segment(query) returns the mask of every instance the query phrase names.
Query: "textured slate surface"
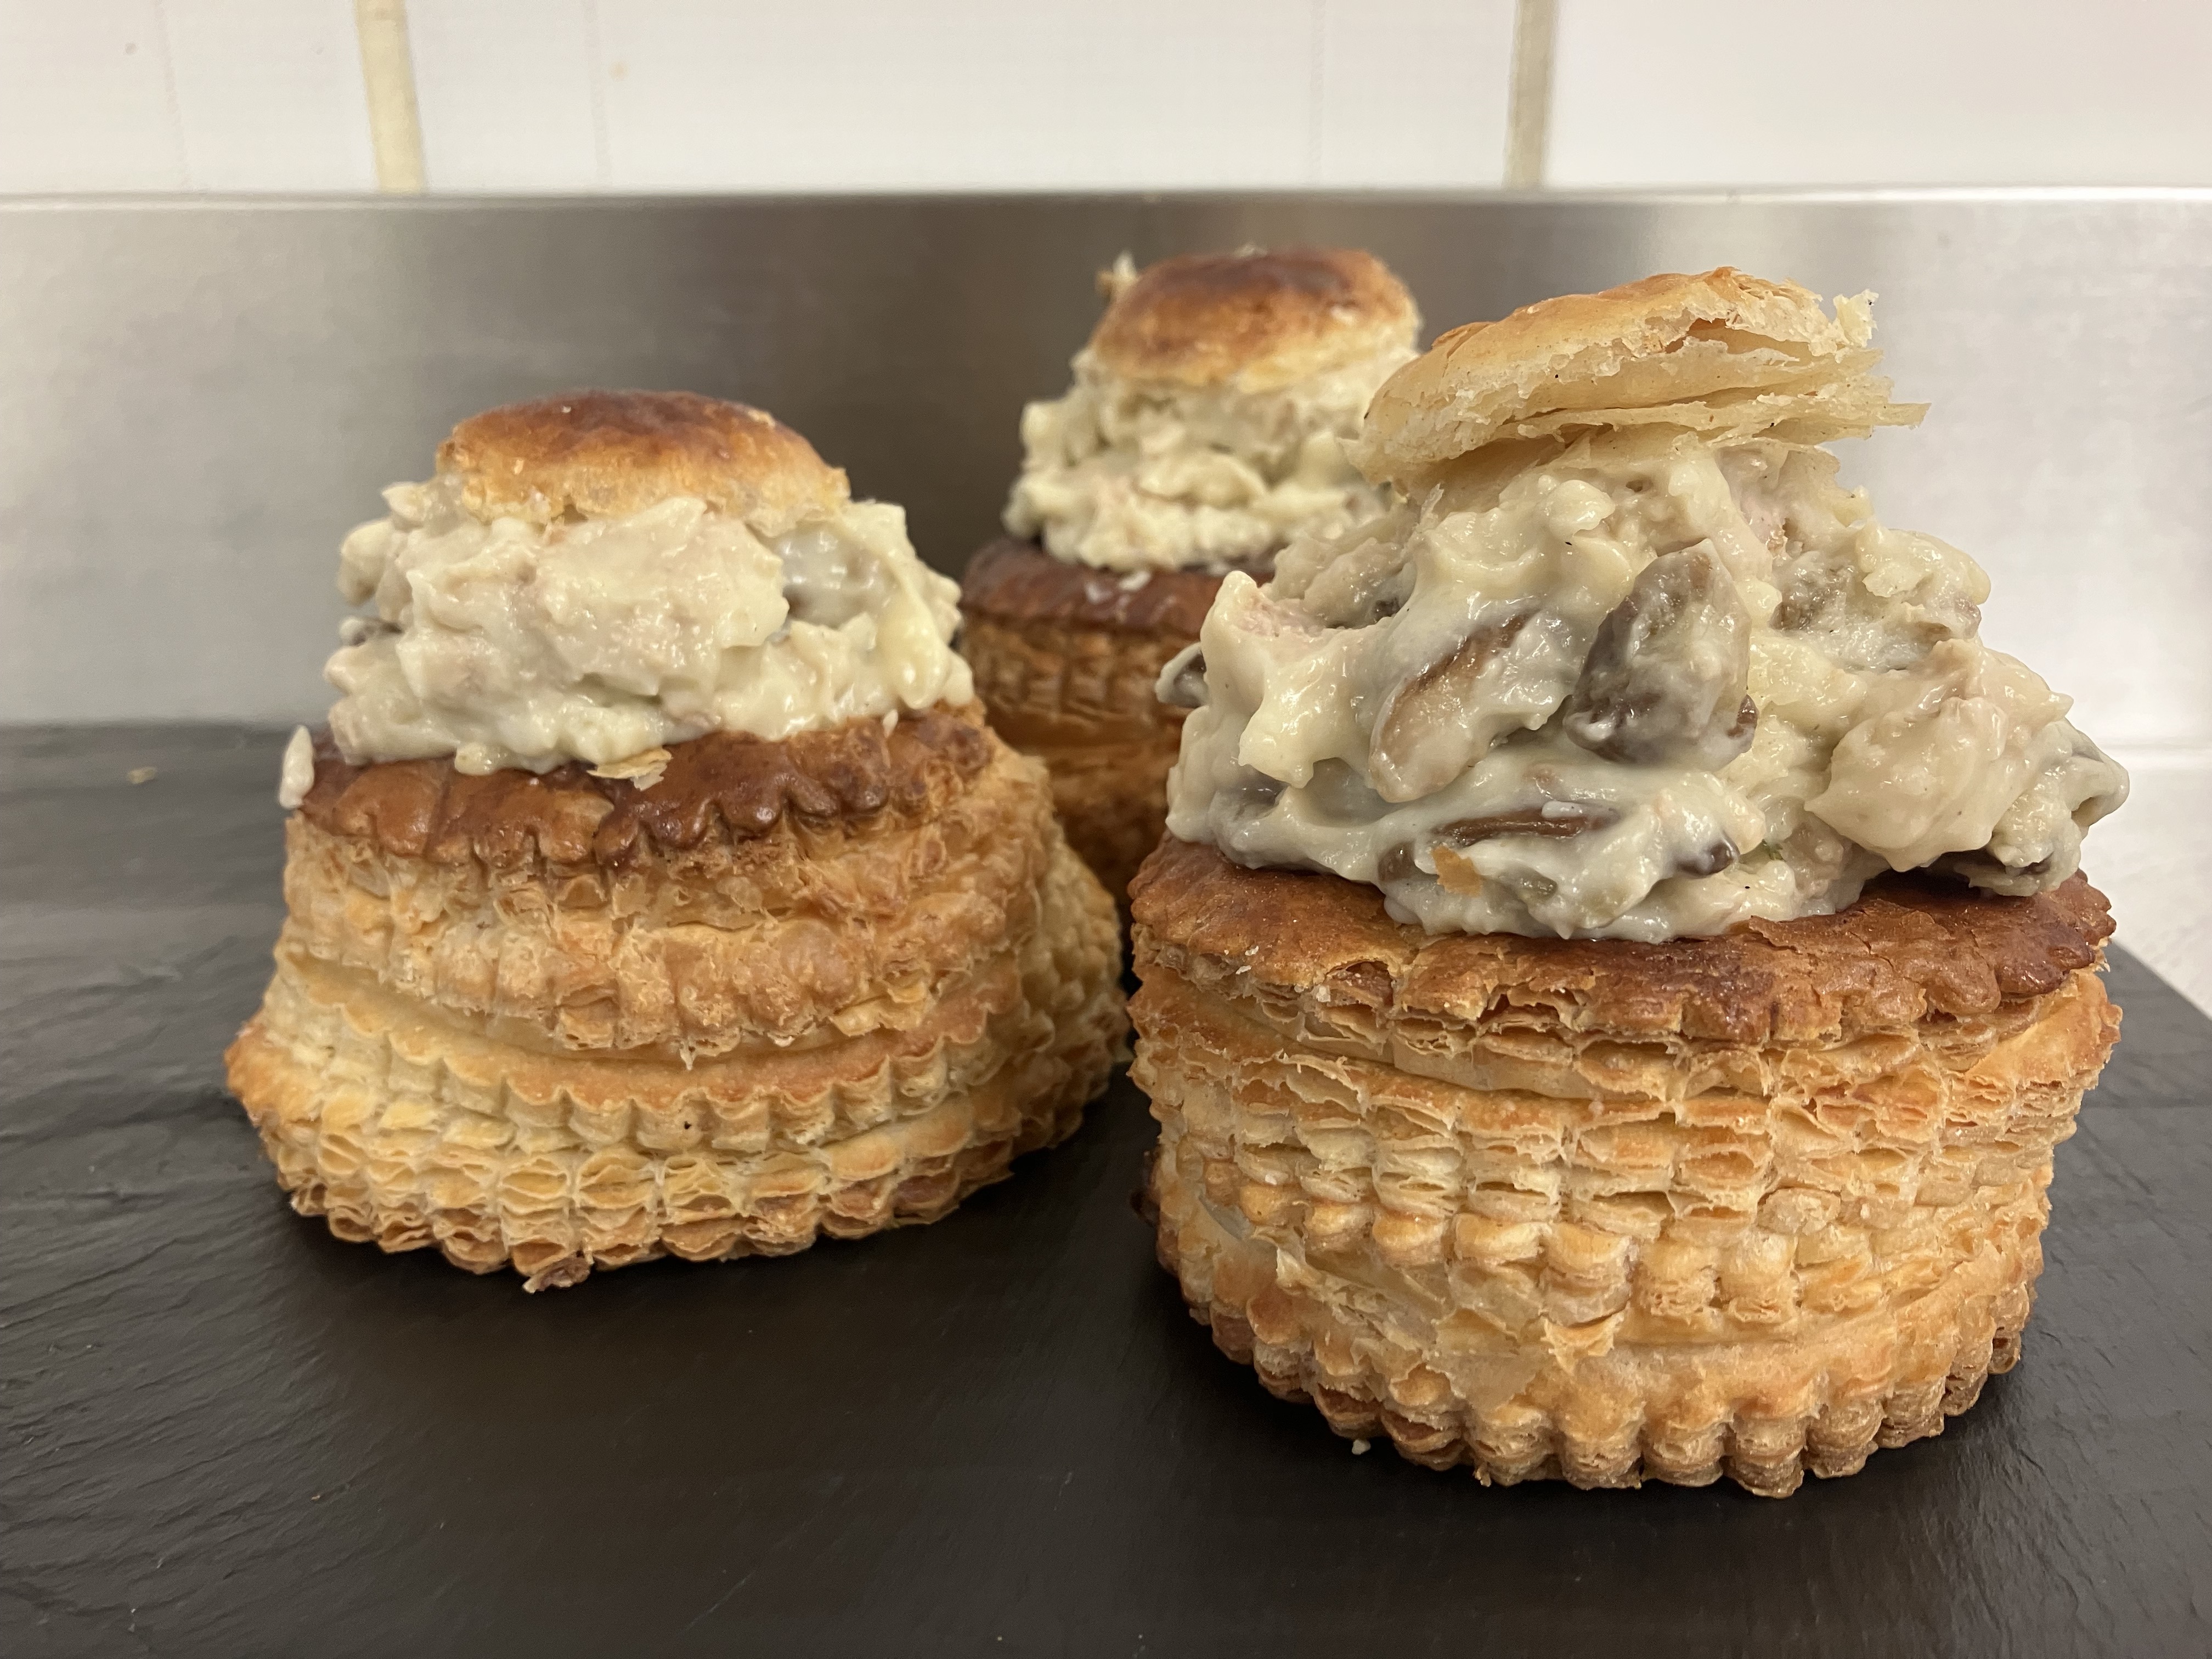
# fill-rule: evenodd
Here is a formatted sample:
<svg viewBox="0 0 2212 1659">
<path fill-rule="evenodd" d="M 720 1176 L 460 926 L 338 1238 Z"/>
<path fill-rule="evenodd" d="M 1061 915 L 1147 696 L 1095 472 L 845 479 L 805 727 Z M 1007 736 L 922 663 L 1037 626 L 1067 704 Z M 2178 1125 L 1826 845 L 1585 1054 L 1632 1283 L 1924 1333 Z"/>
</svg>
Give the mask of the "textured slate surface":
<svg viewBox="0 0 2212 1659">
<path fill-rule="evenodd" d="M 2212 1023 L 2124 957 L 2112 979 L 2128 1018 L 2121 1051 L 2059 1157 L 2048 1267 L 2022 1364 L 1944 1434 L 1777 1504 L 1722 1488 L 1585 1494 L 1548 1485 L 1500 1491 L 1348 1449 L 1311 1412 L 1272 1401 L 1186 1317 L 1127 1201 L 1150 1120 L 1124 1081 L 1079 1136 L 936 1227 L 765 1263 L 632 1268 L 554 1295 L 340 1243 L 283 1206 L 242 1115 L 221 1091 L 218 1052 L 257 998 L 278 912 L 279 813 L 270 798 L 282 733 L 175 727 L 0 734 L 0 1032 L 1 1646 L 9 1654 L 790 1651 L 795 1653 L 1617 1652 L 2205 1652 L 2212 1633 Z"/>
</svg>

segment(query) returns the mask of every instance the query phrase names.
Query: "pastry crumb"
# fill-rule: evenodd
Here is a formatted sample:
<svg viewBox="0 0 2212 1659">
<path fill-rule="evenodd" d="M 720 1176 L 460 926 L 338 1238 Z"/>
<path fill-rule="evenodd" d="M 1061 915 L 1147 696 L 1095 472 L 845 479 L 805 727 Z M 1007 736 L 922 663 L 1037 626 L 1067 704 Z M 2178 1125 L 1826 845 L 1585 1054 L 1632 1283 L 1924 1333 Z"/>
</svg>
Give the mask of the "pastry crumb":
<svg viewBox="0 0 2212 1659">
<path fill-rule="evenodd" d="M 1372 1442 L 1364 1437 L 1354 1439 L 1352 1445 L 1352 1451 L 1354 1455 L 1362 1455 L 1372 1449 Z"/>
<path fill-rule="evenodd" d="M 589 769 L 592 775 L 605 779 L 632 781 L 640 790 L 650 790 L 660 781 L 672 757 L 667 748 L 656 746 L 617 761 Z"/>
<path fill-rule="evenodd" d="M 158 774 L 158 769 L 150 766 L 131 769 L 126 775 L 128 782 L 134 786 L 142 785 L 153 780 Z"/>
</svg>

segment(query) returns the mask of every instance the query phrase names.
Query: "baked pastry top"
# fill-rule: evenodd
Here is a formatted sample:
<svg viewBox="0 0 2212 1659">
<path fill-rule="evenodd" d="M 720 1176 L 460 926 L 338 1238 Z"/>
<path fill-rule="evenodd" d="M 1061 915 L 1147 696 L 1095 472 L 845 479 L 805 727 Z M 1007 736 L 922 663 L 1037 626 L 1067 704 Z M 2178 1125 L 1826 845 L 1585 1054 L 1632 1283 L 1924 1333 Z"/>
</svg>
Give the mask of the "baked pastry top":
<svg viewBox="0 0 2212 1659">
<path fill-rule="evenodd" d="M 1364 473 L 1415 494 L 1434 483 L 1452 464 L 1494 442 L 1655 422 L 1716 434 L 1771 434 L 1805 443 L 1864 434 L 1878 426 L 1917 424 L 1928 406 L 1890 402 L 1888 380 L 1875 374 L 1869 294 L 1839 301 L 1832 317 L 1814 294 L 1794 283 L 1770 282 L 1724 267 L 1698 275 L 1661 274 L 1597 294 L 1555 296 L 1523 307 L 1497 321 L 1469 323 L 1441 335 L 1427 353 L 1387 381 L 1350 452 Z"/>
<path fill-rule="evenodd" d="M 586 390 L 495 408 L 464 419 L 438 447 L 436 471 L 458 481 L 463 502 L 477 517 L 512 516 L 544 526 L 568 518 L 603 519 L 626 515 L 672 497 L 691 497 L 769 530 L 834 510 L 850 497 L 845 472 L 825 464 L 805 438 L 759 410 L 690 392 Z"/>
<path fill-rule="evenodd" d="M 1207 386 L 1232 382 L 1251 392 L 1274 389 L 1401 348 L 1419 322 L 1411 295 L 1382 262 L 1361 249 L 1293 248 L 1170 257 L 1134 275 L 1119 270 L 1106 279 L 1115 298 L 1092 336 L 1090 349 L 1101 367 L 1132 380 Z"/>
</svg>

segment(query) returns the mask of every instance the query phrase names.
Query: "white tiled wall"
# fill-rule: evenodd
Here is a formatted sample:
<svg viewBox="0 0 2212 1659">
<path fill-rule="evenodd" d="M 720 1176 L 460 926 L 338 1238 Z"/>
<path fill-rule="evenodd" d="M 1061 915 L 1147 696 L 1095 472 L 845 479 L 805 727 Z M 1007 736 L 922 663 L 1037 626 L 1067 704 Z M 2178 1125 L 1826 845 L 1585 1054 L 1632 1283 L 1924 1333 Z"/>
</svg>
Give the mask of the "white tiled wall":
<svg viewBox="0 0 2212 1659">
<path fill-rule="evenodd" d="M 507 191 L 1493 186 L 1504 175 L 1515 0 L 409 0 L 406 9 L 428 182 L 434 191 Z M 1782 0 L 1559 0 L 1542 182 L 1553 186 L 1856 184 L 2212 184 L 2212 3 L 2205 0 L 1857 0 L 1847 8 Z M 354 6 L 346 0 L 0 0 L 0 191 L 366 191 L 374 184 Z"/>
<path fill-rule="evenodd" d="M 427 179 L 434 191 L 1283 188 L 1313 185 L 1489 186 L 1502 178 L 1513 0 L 1121 0 L 1113 7 L 1036 0 L 410 0 L 407 13 Z M 373 181 L 353 7 L 334 0 L 0 0 L 0 191 L 368 189 Z"/>
<path fill-rule="evenodd" d="M 0 0 L 0 192 L 86 191 L 368 191 L 375 184 L 354 9 L 349 0 Z"/>
<path fill-rule="evenodd" d="M 1547 182 L 1559 186 L 1698 185 L 2212 185 L 2212 4 L 2204 0 L 1854 0 L 1844 6 L 1783 0 L 1560 0 L 1555 52 Z"/>
</svg>

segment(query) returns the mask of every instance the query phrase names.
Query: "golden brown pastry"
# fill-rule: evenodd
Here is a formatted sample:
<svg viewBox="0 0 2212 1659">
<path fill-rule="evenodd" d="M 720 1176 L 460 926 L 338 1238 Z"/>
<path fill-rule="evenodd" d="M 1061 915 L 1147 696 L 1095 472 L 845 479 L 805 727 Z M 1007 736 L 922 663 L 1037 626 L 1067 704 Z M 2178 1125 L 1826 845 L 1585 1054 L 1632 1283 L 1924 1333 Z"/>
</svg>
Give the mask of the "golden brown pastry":
<svg viewBox="0 0 2212 1659">
<path fill-rule="evenodd" d="M 1088 345 L 1074 360 L 1075 384 L 1063 398 L 1030 405 L 1022 422 L 1026 459 L 1006 513 L 1010 536 L 976 554 L 963 583 L 963 647 L 994 727 L 1013 745 L 1047 762 L 1069 842 L 1117 897 L 1163 830 L 1164 778 L 1175 758 L 1182 709 L 1159 702 L 1153 686 L 1164 664 L 1189 644 L 1226 570 L 1267 571 L 1276 550 L 1298 532 L 1340 530 L 1380 513 L 1389 495 L 1352 470 L 1341 453 L 1376 386 L 1410 356 L 1418 319 L 1409 295 L 1379 261 L 1355 250 L 1289 250 L 1170 258 L 1138 274 L 1126 264 L 1104 280 L 1111 301 Z"/>
<path fill-rule="evenodd" d="M 1880 524 L 1822 444 L 1919 417 L 1875 374 L 1868 296 L 1826 310 L 1805 290 L 1723 270 L 1557 300 L 1449 333 L 1378 392 L 1353 453 L 1406 496 L 1381 520 L 1286 546 L 1267 585 L 1232 573 L 1163 688 L 1191 703 L 1169 788 L 1169 834 L 1133 886 L 1138 1079 L 1163 1126 L 1152 1179 L 1162 1256 L 1224 1348 L 1351 1435 L 1387 1434 L 1408 1457 L 1498 1480 L 1736 1481 L 1773 1495 L 1939 1428 L 2015 1358 L 2037 1272 L 2052 1156 L 2118 1034 L 2096 971 L 2111 919 L 2077 872 L 2082 834 L 2125 798 L 2126 776 L 2066 719 L 2069 702 L 1978 637 L 1987 577 L 1957 548 Z"/>
<path fill-rule="evenodd" d="M 1389 918 L 1375 890 L 1327 875 L 1238 868 L 1212 849 L 1169 841 L 1135 888 L 1139 1081 L 1163 1127 L 1150 1176 L 1162 1260 L 1220 1346 L 1283 1398 L 1311 1398 L 1340 1434 L 1382 1438 L 1431 1468 L 1468 1463 L 1485 1482 L 1562 1477 L 1583 1486 L 1709 1482 L 1723 1474 L 1763 1495 L 1858 1469 L 1872 1449 L 1936 1434 L 2017 1358 L 2041 1257 L 2052 1153 L 2114 1042 L 2119 1018 L 2096 976 L 2111 919 L 2081 877 L 2036 898 L 1999 898 L 1924 877 L 1887 877 L 1844 915 L 1750 924 L 1722 938 L 1656 945 L 1429 933 Z"/>
<path fill-rule="evenodd" d="M 394 487 L 392 515 L 348 539 L 346 591 L 377 612 L 352 624 L 331 675 L 345 693 L 320 739 L 299 736 L 287 758 L 287 916 L 265 1003 L 228 1054 L 228 1073 L 298 1210 L 392 1251 L 429 1246 L 477 1272 L 511 1264 L 533 1289 L 668 1253 L 695 1260 L 773 1253 L 939 1217 L 1021 1153 L 1066 1137 L 1105 1079 L 1122 1031 L 1114 908 L 1056 828 L 1043 771 L 991 734 L 951 648 L 951 585 L 920 567 L 895 509 L 855 501 L 803 441 L 755 411 L 674 394 L 585 394 L 480 416 L 455 432 L 431 485 Z"/>
</svg>

